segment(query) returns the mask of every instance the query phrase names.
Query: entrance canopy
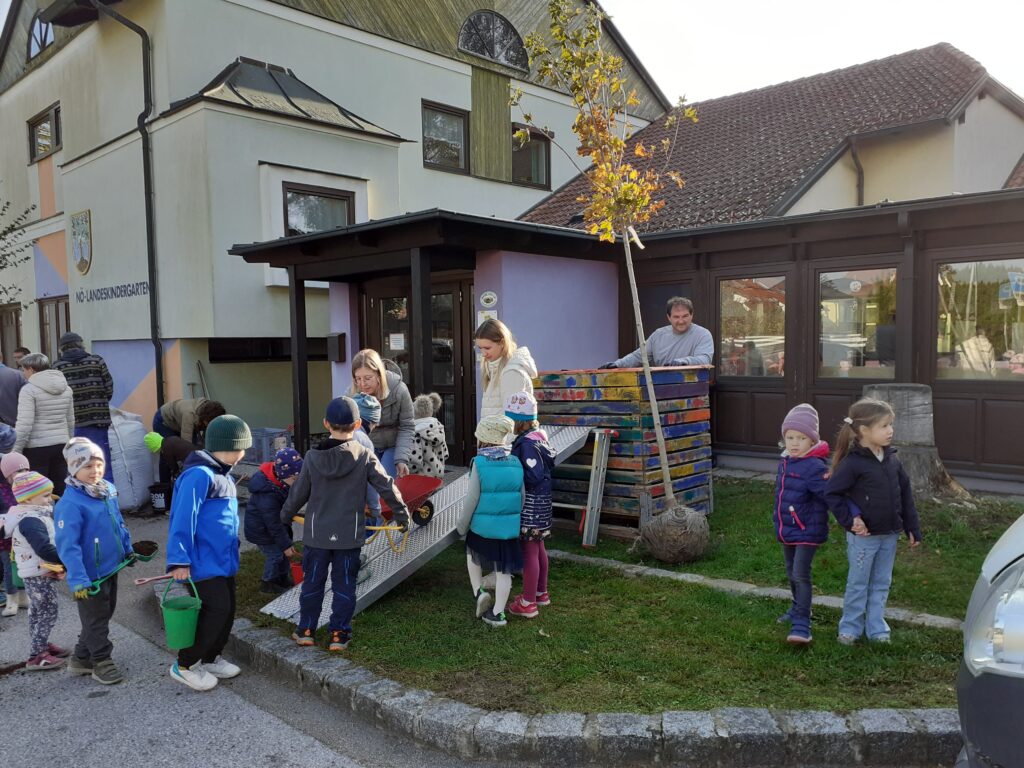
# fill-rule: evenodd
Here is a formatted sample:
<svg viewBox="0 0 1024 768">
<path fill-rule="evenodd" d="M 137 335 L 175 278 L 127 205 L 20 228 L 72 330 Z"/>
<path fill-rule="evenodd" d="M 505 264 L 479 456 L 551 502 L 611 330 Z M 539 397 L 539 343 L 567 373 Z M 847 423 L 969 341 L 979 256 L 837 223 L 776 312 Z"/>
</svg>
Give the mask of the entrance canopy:
<svg viewBox="0 0 1024 768">
<path fill-rule="evenodd" d="M 478 253 L 502 251 L 596 261 L 617 262 L 618 248 L 580 230 L 433 209 L 359 224 L 318 233 L 281 238 L 273 241 L 234 246 L 229 252 L 251 263 L 260 263 L 288 270 L 289 282 L 293 383 L 293 410 L 297 444 L 305 446 L 309 433 L 305 295 L 305 281 L 360 282 L 387 276 L 409 276 L 411 284 L 410 347 L 414 374 L 413 391 L 432 392 L 431 273 L 475 270 Z"/>
</svg>

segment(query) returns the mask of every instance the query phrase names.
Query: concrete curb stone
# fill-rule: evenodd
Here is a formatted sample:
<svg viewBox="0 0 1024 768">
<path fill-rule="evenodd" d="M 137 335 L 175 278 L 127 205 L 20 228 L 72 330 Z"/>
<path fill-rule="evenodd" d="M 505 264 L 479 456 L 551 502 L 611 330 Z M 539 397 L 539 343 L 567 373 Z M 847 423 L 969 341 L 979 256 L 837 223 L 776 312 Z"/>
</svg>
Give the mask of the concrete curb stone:
<svg viewBox="0 0 1024 768">
<path fill-rule="evenodd" d="M 562 765 L 588 762 L 612 766 L 660 764 L 690 768 L 755 768 L 799 762 L 822 766 L 918 766 L 952 763 L 960 747 L 959 722 L 956 710 L 916 710 L 866 709 L 844 716 L 829 712 L 775 711 L 753 708 L 725 708 L 707 712 L 671 711 L 656 715 L 624 713 L 556 713 L 530 716 L 520 712 L 490 712 L 419 689 L 413 689 L 374 674 L 343 657 L 295 646 L 276 629 L 255 627 L 241 619 L 237 621 L 231 640 L 231 652 L 251 666 L 312 691 L 339 707 L 353 711 L 380 726 L 403 733 L 453 755 Z"/>
<path fill-rule="evenodd" d="M 776 766 L 785 764 L 785 745 L 783 732 L 767 709 L 741 708 L 720 708 L 712 712 L 717 731 L 724 738 L 723 756 L 728 764 L 753 768 L 763 766 Z"/>
</svg>

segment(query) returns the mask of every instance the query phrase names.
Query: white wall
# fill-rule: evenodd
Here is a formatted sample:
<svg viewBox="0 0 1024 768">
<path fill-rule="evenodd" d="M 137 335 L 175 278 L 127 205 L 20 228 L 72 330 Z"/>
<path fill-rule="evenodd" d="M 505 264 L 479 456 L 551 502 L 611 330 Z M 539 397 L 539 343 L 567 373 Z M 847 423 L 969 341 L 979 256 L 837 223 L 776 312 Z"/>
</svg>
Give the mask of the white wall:
<svg viewBox="0 0 1024 768">
<path fill-rule="evenodd" d="M 857 206 L 857 173 L 849 151 L 847 151 L 792 206 L 786 211 L 784 215 L 794 215 L 818 212 L 824 210 L 834 210 Z"/>
<path fill-rule="evenodd" d="M 932 126 L 912 128 L 902 132 L 858 140 L 858 152 L 864 171 L 864 203 L 869 205 L 885 200 L 907 200 L 947 195 L 953 191 L 954 132 L 952 127 L 943 124 L 937 127 Z"/>
<path fill-rule="evenodd" d="M 964 121 L 954 126 L 955 145 L 954 191 L 964 193 L 1000 189 L 1024 152 L 1024 120 L 990 96 L 973 100 L 966 111 Z"/>
</svg>

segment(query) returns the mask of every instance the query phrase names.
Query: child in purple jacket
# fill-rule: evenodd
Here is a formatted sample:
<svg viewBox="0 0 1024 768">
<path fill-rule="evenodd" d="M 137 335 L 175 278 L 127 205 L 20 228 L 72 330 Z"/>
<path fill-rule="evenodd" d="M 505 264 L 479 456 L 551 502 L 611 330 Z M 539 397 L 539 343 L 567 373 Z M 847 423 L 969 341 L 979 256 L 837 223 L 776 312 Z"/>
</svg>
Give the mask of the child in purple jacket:
<svg viewBox="0 0 1024 768">
<path fill-rule="evenodd" d="M 777 538 L 782 545 L 786 570 L 793 597 L 790 609 L 779 618 L 780 623 L 790 622 L 791 629 L 786 641 L 795 645 L 807 645 L 813 640 L 810 630 L 812 587 L 811 574 L 812 562 L 817 548 L 828 539 L 828 509 L 824 496 L 828 473 L 829 444 L 820 440 L 818 414 L 811 405 L 804 403 L 794 407 L 786 416 L 781 427 L 784 448 L 778 467 L 773 518 Z"/>
</svg>

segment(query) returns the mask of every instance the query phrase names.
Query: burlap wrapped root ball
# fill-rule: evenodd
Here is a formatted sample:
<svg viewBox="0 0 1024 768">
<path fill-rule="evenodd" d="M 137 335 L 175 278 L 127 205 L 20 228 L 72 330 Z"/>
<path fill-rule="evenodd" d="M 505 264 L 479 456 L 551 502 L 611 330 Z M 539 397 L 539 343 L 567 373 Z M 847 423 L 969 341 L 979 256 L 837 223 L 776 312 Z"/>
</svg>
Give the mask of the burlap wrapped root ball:
<svg viewBox="0 0 1024 768">
<path fill-rule="evenodd" d="M 703 557 L 709 549 L 710 539 L 709 525 L 705 514 L 685 506 L 677 506 L 655 517 L 641 530 L 637 544 L 661 562 L 675 564 L 695 561 Z"/>
</svg>

